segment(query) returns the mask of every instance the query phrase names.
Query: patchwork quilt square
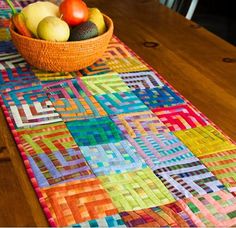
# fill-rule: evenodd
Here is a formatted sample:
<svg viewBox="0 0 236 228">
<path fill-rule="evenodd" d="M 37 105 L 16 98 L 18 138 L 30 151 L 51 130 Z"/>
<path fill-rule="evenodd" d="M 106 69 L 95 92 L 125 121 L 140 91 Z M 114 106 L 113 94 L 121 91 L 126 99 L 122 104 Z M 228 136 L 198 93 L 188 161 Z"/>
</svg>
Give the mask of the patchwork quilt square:
<svg viewBox="0 0 236 228">
<path fill-rule="evenodd" d="M 127 227 L 196 227 L 196 226 L 193 221 L 187 213 L 176 203 L 172 203 L 162 206 L 149 208 L 140 210 L 130 211 L 120 212 L 121 217 L 125 223 Z"/>
<path fill-rule="evenodd" d="M 32 71 L 30 70 L 28 65 L 26 65 L 23 63 L 18 65 L 15 63 L 10 63 L 10 60 L 7 62 L 2 63 L 0 60 L 0 82 L 1 84 L 6 83 L 10 84 L 11 83 L 16 83 L 20 84 L 25 83 L 29 83 L 38 82 L 38 84 L 40 83 L 39 81 Z M 4 54 L 7 55 L 8 58 L 9 54 Z"/>
<path fill-rule="evenodd" d="M 153 109 L 152 110 L 163 123 L 168 127 L 171 132 L 175 131 L 184 130 L 201 126 L 205 126 L 209 124 L 207 120 L 200 113 L 196 111 L 188 105 L 186 104 L 181 104 L 183 105 L 178 105 L 170 107 L 159 108 Z"/>
<path fill-rule="evenodd" d="M 216 178 L 196 157 L 192 157 L 181 161 L 176 162 L 175 164 L 171 164 L 168 166 L 164 166 L 155 170 L 154 172 L 157 176 L 174 196 L 176 199 L 180 199 L 187 198 L 198 195 L 203 195 L 209 193 L 218 191 L 225 188 L 222 183 L 218 180 Z"/>
<path fill-rule="evenodd" d="M 93 118 L 104 116 L 108 115 L 100 105 L 96 99 L 92 96 L 89 97 L 85 96 L 86 97 L 82 97 L 75 99 L 59 99 L 54 101 L 53 104 L 56 110 L 60 115 L 62 118 L 64 122 L 82 119 Z"/>
<path fill-rule="evenodd" d="M 33 104 L 24 104 L 17 106 L 14 105 L 9 107 L 9 113 L 12 120 L 15 125 L 16 128 L 27 128 L 35 126 L 40 125 L 48 124 L 62 121 L 62 120 L 59 115 L 56 111 L 54 107 L 52 105 L 51 101 L 47 101 L 43 102 L 33 102 Z"/>
<path fill-rule="evenodd" d="M 108 117 L 100 117 L 102 118 L 91 119 L 79 120 L 68 122 L 66 123 L 67 127 L 71 133 L 74 138 L 76 142 L 79 146 L 88 146 L 106 143 L 116 142 L 121 140 L 124 138 L 123 137 L 120 131 L 112 120 Z"/>
<path fill-rule="evenodd" d="M 236 150 L 228 150 L 230 151 L 225 151 L 217 153 L 205 155 L 200 157 L 201 162 L 223 183 L 227 188 L 228 190 L 232 192 L 236 192 Z"/>
<path fill-rule="evenodd" d="M 81 77 L 88 76 L 95 76 L 103 74 L 106 74 L 112 72 L 112 70 L 107 66 L 106 62 L 101 59 L 100 59 L 93 64 L 87 67 L 76 72 L 75 72 L 77 76 Z"/>
<path fill-rule="evenodd" d="M 236 145 L 235 145 L 231 142 L 223 135 L 216 129 L 210 125 L 202 127 L 198 127 L 191 129 L 186 129 L 188 130 L 174 132 L 174 133 L 190 150 L 190 151 L 194 153 L 197 157 L 206 155 L 223 151 L 229 150 L 236 149 Z"/>
<path fill-rule="evenodd" d="M 119 75 L 122 79 L 131 89 L 132 90 L 140 89 L 144 89 L 149 88 L 149 89 L 157 87 L 163 87 L 164 85 L 163 83 L 154 72 L 150 71 L 140 71 L 140 72 L 122 73 L 119 74 Z"/>
<path fill-rule="evenodd" d="M 31 83 L 28 83 L 28 81 L 9 82 L 9 83 L 0 84 L 0 94 L 3 95 L 5 93 L 7 93 L 11 91 L 18 90 L 26 88 L 28 88 L 40 85 L 40 81 L 37 80 L 33 81 L 35 80 L 29 82 Z"/>
<path fill-rule="evenodd" d="M 145 104 L 151 109 L 153 109 L 159 107 L 169 107 L 178 104 L 183 104 L 184 102 L 184 100 L 175 93 L 168 87 L 167 86 L 163 86 L 161 87 L 157 87 L 150 89 L 145 89 L 139 90 L 141 89 L 133 90 L 133 91 L 143 102 Z"/>
<path fill-rule="evenodd" d="M 163 133 L 161 134 L 156 134 L 158 135 L 153 134 L 134 138 L 128 138 L 128 139 L 133 146 L 134 146 L 136 150 L 142 157 L 152 170 L 154 170 L 161 167 L 168 166 L 177 162 L 180 161 L 190 158 L 194 157 L 194 156 L 184 144 L 176 137 L 171 133 Z"/>
<path fill-rule="evenodd" d="M 68 226 L 72 224 L 81 223 L 90 220 L 101 218 L 112 215 L 117 214 L 117 210 L 113 204 L 108 194 L 102 186 L 99 180 L 95 178 L 89 178 L 91 179 L 73 181 L 53 186 L 47 187 L 41 189 L 42 197 L 41 201 L 44 201 L 48 208 L 57 226 Z"/>
<path fill-rule="evenodd" d="M 51 101 L 53 101 L 64 98 L 67 99 L 80 98 L 86 96 L 91 96 L 91 94 L 90 92 L 83 83 L 80 78 L 76 78 L 76 79 L 67 80 L 55 82 L 48 83 L 43 85 L 43 87 L 44 89 Z"/>
<path fill-rule="evenodd" d="M 97 100 L 108 114 L 111 115 L 126 113 L 135 112 L 140 112 L 149 110 L 147 106 L 143 104 L 143 103 L 134 93 L 130 92 L 121 92 L 119 93 L 115 93 L 99 95 L 95 95 L 96 100 Z"/>
<path fill-rule="evenodd" d="M 115 58 L 107 60 L 107 64 L 112 71 L 119 73 L 134 72 L 141 71 L 145 71 L 149 70 L 148 67 L 137 58 L 135 57 L 128 57 L 126 58 Z"/>
<path fill-rule="evenodd" d="M 223 190 L 225 191 L 219 191 L 208 194 L 202 196 L 198 196 L 182 200 L 179 203 L 186 212 L 192 219 L 198 227 L 236 227 L 236 198 L 230 192 Z"/>
<path fill-rule="evenodd" d="M 130 171 L 138 170 L 147 167 L 146 163 L 143 160 L 136 152 L 133 146 L 126 140 L 123 140 L 119 142 L 92 146 L 84 146 L 80 147 L 81 151 L 88 162 L 93 171 L 97 176 L 106 175 L 125 172 Z"/>
<path fill-rule="evenodd" d="M 107 48 L 101 59 L 106 62 L 108 60 L 110 60 L 116 58 L 126 58 L 135 56 L 121 43 L 121 42 L 117 40 L 117 38 L 113 36 L 109 43 Z"/>
<path fill-rule="evenodd" d="M 150 111 L 147 111 L 143 112 L 137 112 L 125 114 L 121 114 L 112 116 L 111 117 L 114 122 L 125 136 L 128 137 L 134 138 L 145 135 L 152 134 L 164 133 L 169 131 L 167 127 Z"/>
<path fill-rule="evenodd" d="M 128 172 L 120 174 L 115 174 L 107 176 L 100 176 L 99 178 L 101 181 L 103 186 L 110 195 L 115 206 L 118 208 L 119 212 L 126 211 L 142 209 L 155 206 L 167 204 L 175 201 L 173 197 L 167 189 L 162 183 L 154 174 L 151 169 L 147 168 L 132 172 Z"/>
<path fill-rule="evenodd" d="M 78 148 L 72 148 L 59 151 L 51 152 L 47 154 L 45 153 L 38 153 L 27 157 L 29 161 L 31 167 L 34 173 L 39 186 L 44 187 L 51 186 L 56 184 L 70 181 L 75 180 L 94 178 L 95 176 Z"/>
<path fill-rule="evenodd" d="M 40 153 L 44 153 L 48 154 L 57 151 L 63 151 L 67 149 L 76 148 L 78 147 L 70 133 L 64 123 L 54 123 L 54 124 L 39 126 L 33 128 L 23 129 L 17 130 L 17 134 L 19 135 L 20 144 L 21 146 L 24 150 L 27 155 L 33 156 L 36 154 Z"/>
<path fill-rule="evenodd" d="M 64 80 L 72 79 L 75 77 L 71 74 L 73 73 L 65 72 L 50 72 L 42 70 L 35 68 L 32 69 L 32 70 L 37 78 L 42 82 L 50 82 Z"/>
<path fill-rule="evenodd" d="M 84 228 L 93 227 L 107 227 L 111 228 L 120 227 L 126 227 L 123 220 L 122 219 L 119 214 L 115 215 L 107 216 L 106 217 L 98 219 L 90 220 L 86 222 L 78 224 L 75 224 L 71 227 L 80 227 Z"/>
<path fill-rule="evenodd" d="M 84 77 L 82 79 L 84 83 L 92 94 L 93 95 L 105 94 L 110 93 L 123 92 L 130 91 L 129 87 L 126 85 L 118 75 L 113 73 L 108 73 L 110 74 L 98 75 L 96 77 L 92 76 Z"/>
<path fill-rule="evenodd" d="M 41 85 L 37 85 L 33 86 L 29 85 L 28 87 L 25 86 L 24 88 L 16 89 L 1 93 L 3 94 L 2 98 L 6 107 L 13 106 L 20 106 L 24 104 L 28 104 L 29 105 L 34 103 L 35 102 L 42 102 L 49 101 L 49 100 L 46 94 L 42 89 L 42 87 Z"/>
</svg>

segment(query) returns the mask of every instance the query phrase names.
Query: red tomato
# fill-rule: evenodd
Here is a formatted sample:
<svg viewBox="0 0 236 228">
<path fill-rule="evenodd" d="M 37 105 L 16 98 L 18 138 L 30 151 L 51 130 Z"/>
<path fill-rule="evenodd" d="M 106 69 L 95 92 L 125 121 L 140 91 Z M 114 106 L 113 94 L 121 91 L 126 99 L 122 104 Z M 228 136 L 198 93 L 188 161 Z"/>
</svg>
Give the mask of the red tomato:
<svg viewBox="0 0 236 228">
<path fill-rule="evenodd" d="M 77 25 L 88 20 L 88 8 L 86 4 L 81 0 L 65 0 L 60 4 L 59 9 L 60 13 L 62 16 L 62 18 L 68 25 L 73 26 Z"/>
</svg>

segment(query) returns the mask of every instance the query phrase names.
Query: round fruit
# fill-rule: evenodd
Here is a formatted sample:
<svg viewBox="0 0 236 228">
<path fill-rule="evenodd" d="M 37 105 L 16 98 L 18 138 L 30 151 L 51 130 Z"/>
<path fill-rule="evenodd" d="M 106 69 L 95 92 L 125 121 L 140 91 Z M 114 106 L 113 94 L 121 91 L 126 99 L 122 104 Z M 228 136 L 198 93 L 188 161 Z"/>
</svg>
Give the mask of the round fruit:
<svg viewBox="0 0 236 228">
<path fill-rule="evenodd" d="M 59 7 L 56 5 L 48 1 L 42 2 L 43 1 L 39 1 L 32 3 L 23 8 L 21 12 L 24 16 L 26 26 L 34 35 L 34 36 L 38 37 L 37 31 L 37 27 L 40 21 L 46 17 L 51 16 L 59 16 Z"/>
<path fill-rule="evenodd" d="M 106 30 L 106 27 L 104 19 L 102 14 L 99 9 L 95 8 L 89 8 L 89 18 L 88 20 L 92 22 L 96 25 L 98 29 L 98 33 L 99 35 L 103 34 Z"/>
<path fill-rule="evenodd" d="M 66 21 L 68 25 L 73 26 L 79 25 L 79 24 L 88 20 L 88 8 L 86 4 L 81 0 L 65 0 L 60 4 L 59 9 L 60 13 L 64 21 Z"/>
<path fill-rule="evenodd" d="M 70 30 L 68 24 L 64 21 L 57 17 L 53 16 L 48 16 L 41 20 L 37 28 L 37 33 L 39 37 L 39 38 L 50 41 L 59 41 L 64 42 L 62 41 L 67 41 L 70 35 Z"/>
<path fill-rule="evenodd" d="M 98 30 L 96 26 L 93 22 L 88 21 L 86 22 L 80 24 L 80 25 L 73 27 L 70 33 L 69 41 L 74 41 L 85 40 L 90 38 L 95 37 L 98 35 Z"/>
</svg>

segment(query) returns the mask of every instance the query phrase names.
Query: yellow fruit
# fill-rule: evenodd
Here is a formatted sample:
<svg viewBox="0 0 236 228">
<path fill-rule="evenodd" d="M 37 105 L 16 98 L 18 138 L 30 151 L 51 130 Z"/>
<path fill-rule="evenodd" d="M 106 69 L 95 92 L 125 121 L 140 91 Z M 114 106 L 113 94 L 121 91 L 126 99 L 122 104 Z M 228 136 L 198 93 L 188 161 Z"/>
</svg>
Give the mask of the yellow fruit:
<svg viewBox="0 0 236 228">
<path fill-rule="evenodd" d="M 50 2 L 44 1 L 46 2 L 39 1 L 30 4 L 21 10 L 23 14 L 25 19 L 25 23 L 28 29 L 37 37 L 38 37 L 37 30 L 38 25 L 40 21 L 44 18 L 48 16 L 58 16 L 59 14 L 59 7 L 56 5 Z"/>
<path fill-rule="evenodd" d="M 59 41 L 64 42 L 62 41 L 67 41 L 70 35 L 70 29 L 67 23 L 59 18 L 54 16 L 50 16 L 46 17 L 38 24 L 37 33 L 38 34 L 39 38 L 50 41 Z"/>
<path fill-rule="evenodd" d="M 95 8 L 89 8 L 89 21 L 93 22 L 97 27 L 98 31 L 98 35 L 99 35 L 103 34 L 106 30 L 106 27 L 103 16 L 99 9 Z"/>
</svg>

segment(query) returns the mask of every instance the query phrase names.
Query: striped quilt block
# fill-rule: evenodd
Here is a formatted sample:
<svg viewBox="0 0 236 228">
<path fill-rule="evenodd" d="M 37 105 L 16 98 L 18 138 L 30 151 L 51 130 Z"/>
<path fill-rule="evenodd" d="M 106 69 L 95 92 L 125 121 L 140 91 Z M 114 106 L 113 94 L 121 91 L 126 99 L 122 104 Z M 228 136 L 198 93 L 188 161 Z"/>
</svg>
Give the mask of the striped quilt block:
<svg viewBox="0 0 236 228">
<path fill-rule="evenodd" d="M 197 157 L 206 155 L 223 151 L 236 149 L 236 145 L 235 145 L 229 140 L 219 131 L 217 129 L 210 125 L 207 126 L 194 128 L 181 131 L 177 131 L 173 133 L 190 149 L 190 150 Z"/>
<path fill-rule="evenodd" d="M 85 96 L 75 99 L 59 99 L 54 101 L 53 104 L 56 110 L 60 115 L 64 122 L 83 119 L 94 118 L 105 116 L 107 115 L 107 114 L 98 102 L 93 96 L 89 97 Z"/>
<path fill-rule="evenodd" d="M 135 112 L 140 112 L 149 110 L 147 106 L 134 94 L 131 92 L 121 92 L 119 93 L 114 93 L 98 95 L 95 95 L 96 100 L 97 100 L 108 114 L 111 115 L 126 113 Z"/>
<path fill-rule="evenodd" d="M 137 89 L 132 91 L 137 95 L 135 96 L 139 97 L 141 101 L 142 100 L 144 104 L 148 106 L 150 109 L 154 109 L 158 107 L 168 107 L 179 104 L 183 104 L 184 102 L 185 101 L 172 90 L 168 87 L 165 85 L 166 86 L 152 88 L 152 89 L 146 88 L 148 89 Z"/>
<path fill-rule="evenodd" d="M 176 164 L 179 161 L 194 157 L 194 156 L 184 144 L 176 137 L 171 133 L 156 134 L 158 135 L 152 134 L 138 137 L 134 138 L 128 138 L 129 142 L 134 146 L 136 150 L 141 156 L 152 170 L 158 169 L 159 167 L 163 167 L 168 166 L 172 164 Z"/>
<path fill-rule="evenodd" d="M 107 73 L 109 74 L 99 75 L 95 76 L 97 77 L 92 76 L 82 77 L 82 80 L 92 94 L 93 95 L 107 94 L 111 93 L 124 92 L 130 91 L 129 87 L 128 87 L 116 73 Z"/>
<path fill-rule="evenodd" d="M 71 148 L 67 149 L 48 153 L 37 153 L 31 156 L 27 157 L 37 180 L 39 187 L 45 187 L 50 186 L 61 183 L 77 180 L 85 179 L 94 178 L 95 176 L 78 148 Z"/>
<path fill-rule="evenodd" d="M 135 149 L 127 140 L 123 140 L 119 142 L 98 145 L 90 146 L 81 146 L 80 149 L 96 176 L 108 175 L 117 173 L 121 173 L 131 171 L 142 169 L 148 167 L 144 161 L 135 150 Z"/>
<path fill-rule="evenodd" d="M 13 106 L 20 106 L 24 104 L 32 105 L 34 102 L 42 102 L 49 101 L 49 100 L 46 93 L 42 90 L 42 86 L 41 85 L 37 85 L 33 86 L 29 85 L 29 86 L 23 88 L 11 90 L 9 91 L 3 91 L 2 94 L 3 94 L 2 98 L 6 107 Z"/>
<path fill-rule="evenodd" d="M 236 192 L 236 150 L 228 150 L 230 151 L 225 151 L 217 153 L 206 155 L 199 158 L 204 165 L 226 186 L 228 190 L 232 192 Z"/>
<path fill-rule="evenodd" d="M 91 65 L 87 67 L 75 72 L 77 76 L 81 77 L 88 76 L 95 76 L 103 74 L 106 74 L 112 72 L 112 71 L 108 66 L 104 60 L 100 59 Z"/>
<path fill-rule="evenodd" d="M 86 96 L 91 96 L 91 94 L 90 92 L 83 83 L 81 79 L 80 78 L 76 78 L 76 79 L 67 80 L 55 82 L 47 83 L 43 85 L 44 90 L 47 94 L 49 98 L 52 102 L 56 100 L 64 98 L 67 99 L 71 99 L 75 98 L 77 99 Z"/>
<path fill-rule="evenodd" d="M 162 81 L 158 78 L 158 75 L 151 71 L 139 71 L 141 72 L 124 73 L 120 73 L 119 75 L 122 79 L 131 89 L 132 90 L 140 89 L 144 89 L 149 88 L 149 89 L 157 87 L 163 87 L 164 85 Z"/>
<path fill-rule="evenodd" d="M 31 128 L 17 130 L 17 133 L 19 137 L 21 147 L 23 148 L 27 156 L 28 155 L 33 156 L 36 154 L 40 153 L 44 153 L 48 154 L 57 151 L 63 151 L 67 149 L 76 148 L 78 147 L 69 131 L 66 126 L 65 123 L 61 122 L 57 123 L 40 126 L 35 127 L 31 129 Z"/>
<path fill-rule="evenodd" d="M 28 88 L 40 85 L 40 81 L 36 80 L 32 80 L 32 82 L 30 79 L 30 84 L 28 81 L 12 82 L 1 84 L 0 85 L 0 94 L 3 95 L 5 93 L 7 93 L 11 91 L 18 90 L 26 88 Z M 7 106 L 7 103 L 6 104 Z"/>
<path fill-rule="evenodd" d="M 146 168 L 141 170 L 119 174 L 115 174 L 106 176 L 100 176 L 99 178 L 101 181 L 103 186 L 109 194 L 113 201 L 115 206 L 118 208 L 119 212 L 135 210 L 147 208 L 155 206 L 167 204 L 175 201 L 173 197 L 167 189 L 163 184 L 154 174 L 150 168 Z"/>
<path fill-rule="evenodd" d="M 37 78 L 42 82 L 50 82 L 64 80 L 72 79 L 75 77 L 71 74 L 73 73 L 65 72 L 50 72 L 42 70 L 35 68 L 32 69 L 32 70 Z"/>
<path fill-rule="evenodd" d="M 114 37 L 113 36 L 109 43 L 107 48 L 101 59 L 105 62 L 107 62 L 107 60 L 111 60 L 115 58 L 127 58 L 135 56 L 128 50 L 127 49 L 123 44 Z"/>
<path fill-rule="evenodd" d="M 141 71 L 145 71 L 149 70 L 147 66 L 138 59 L 135 57 L 129 57 L 125 58 L 115 58 L 107 60 L 107 62 L 106 62 L 110 69 L 114 71 L 115 72 L 119 73 L 134 72 Z"/>
<path fill-rule="evenodd" d="M 209 124 L 208 122 L 203 116 L 188 105 L 186 104 L 182 104 L 180 105 L 176 105 L 176 106 L 160 108 L 152 109 L 152 113 L 153 111 L 161 121 L 168 127 L 170 131 L 174 132 L 175 131 L 184 130 L 201 126 L 205 126 Z"/>
<path fill-rule="evenodd" d="M 120 212 L 121 217 L 125 223 L 127 227 L 196 227 L 193 220 L 190 217 L 176 202 L 168 204 L 162 206 L 149 208 L 140 210 L 130 211 Z"/>
<path fill-rule="evenodd" d="M 117 142 L 123 139 L 123 136 L 120 131 L 112 120 L 108 117 L 99 117 L 101 118 L 71 121 L 66 123 L 67 128 L 68 128 L 76 142 L 79 146 L 88 146 L 106 143 L 110 143 Z"/>
<path fill-rule="evenodd" d="M 180 199 L 187 198 L 194 196 L 203 195 L 209 193 L 218 191 L 225 188 L 223 184 L 218 180 L 216 178 L 196 157 L 192 157 L 181 161 L 176 162 L 168 166 L 166 165 L 153 171 L 157 176 L 164 184 L 176 199 Z"/>
<path fill-rule="evenodd" d="M 184 199 L 179 202 L 182 206 L 186 212 L 192 219 L 198 227 L 236 227 L 236 197 L 227 191 L 223 190 L 219 191 L 200 196 Z"/>
<path fill-rule="evenodd" d="M 91 220 L 102 218 L 113 215 L 117 214 L 117 210 L 113 204 L 108 194 L 102 186 L 100 181 L 96 178 L 91 178 L 84 180 L 78 180 L 52 186 L 43 188 L 41 188 L 42 196 L 42 200 L 48 208 L 57 226 L 68 226 L 74 224 L 85 222 Z"/>
<path fill-rule="evenodd" d="M 28 128 L 41 125 L 59 122 L 62 121 L 62 120 L 59 115 L 56 111 L 52 104 L 50 100 L 43 102 L 33 102 L 33 104 L 24 104 L 17 106 L 14 105 L 9 107 L 9 111 L 10 117 L 15 126 L 15 128 Z"/>
<path fill-rule="evenodd" d="M 146 111 L 142 112 L 136 112 L 132 113 L 122 114 L 111 116 L 111 118 L 121 131 L 127 138 L 129 137 L 134 138 L 150 134 L 157 134 L 162 133 L 169 132 L 168 128 L 150 111 Z"/>
<path fill-rule="evenodd" d="M 15 49 L 10 47 L 7 42 L 3 42 L 7 47 L 5 52 L 0 53 L 0 83 L 12 82 L 19 81 L 28 81 L 32 80 L 37 79 L 34 74 L 31 70 L 29 65 Z"/>
</svg>

